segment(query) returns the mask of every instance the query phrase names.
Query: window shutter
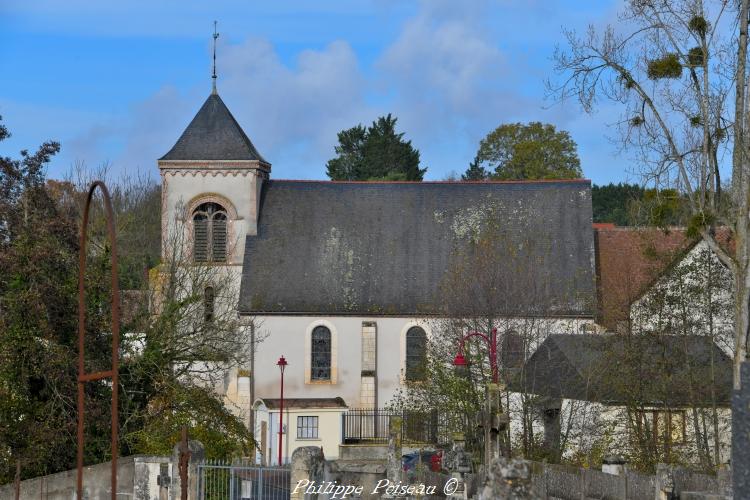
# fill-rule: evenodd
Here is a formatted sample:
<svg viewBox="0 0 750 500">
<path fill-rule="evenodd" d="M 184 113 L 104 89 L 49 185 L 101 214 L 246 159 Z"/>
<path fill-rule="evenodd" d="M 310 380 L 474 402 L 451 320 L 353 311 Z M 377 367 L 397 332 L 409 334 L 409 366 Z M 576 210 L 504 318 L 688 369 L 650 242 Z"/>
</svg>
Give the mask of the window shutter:
<svg viewBox="0 0 750 500">
<path fill-rule="evenodd" d="M 212 222 L 212 261 L 217 262 L 222 262 L 226 260 L 227 225 L 226 221 L 223 217 L 221 218 L 217 215 Z"/>
<path fill-rule="evenodd" d="M 208 261 L 208 220 L 203 216 L 196 216 L 193 221 L 194 225 L 194 262 L 204 262 Z"/>
</svg>

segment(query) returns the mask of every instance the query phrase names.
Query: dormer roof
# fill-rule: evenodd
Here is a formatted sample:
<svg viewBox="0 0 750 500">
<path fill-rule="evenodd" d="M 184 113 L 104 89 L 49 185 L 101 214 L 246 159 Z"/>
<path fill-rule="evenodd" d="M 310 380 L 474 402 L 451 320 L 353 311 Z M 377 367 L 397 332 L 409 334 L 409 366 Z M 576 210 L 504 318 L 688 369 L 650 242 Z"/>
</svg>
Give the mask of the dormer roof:
<svg viewBox="0 0 750 500">
<path fill-rule="evenodd" d="M 207 99 L 170 151 L 162 157 L 160 161 L 230 160 L 251 161 L 257 161 L 266 165 L 270 165 L 260 154 L 240 126 L 218 94 L 212 93 Z"/>
</svg>

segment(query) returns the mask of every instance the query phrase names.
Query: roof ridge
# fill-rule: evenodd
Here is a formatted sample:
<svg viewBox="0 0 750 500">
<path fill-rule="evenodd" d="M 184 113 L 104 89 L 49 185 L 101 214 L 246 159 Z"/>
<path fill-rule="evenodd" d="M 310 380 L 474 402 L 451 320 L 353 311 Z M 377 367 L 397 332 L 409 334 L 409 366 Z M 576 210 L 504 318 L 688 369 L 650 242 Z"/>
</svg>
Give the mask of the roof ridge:
<svg viewBox="0 0 750 500">
<path fill-rule="evenodd" d="M 370 184 L 374 185 L 381 184 L 387 185 L 398 184 L 421 185 L 428 184 L 486 185 L 501 184 L 551 184 L 555 183 L 572 184 L 577 184 L 590 183 L 590 179 L 547 179 L 525 180 L 502 180 L 480 181 L 396 181 L 374 180 L 360 181 L 362 180 L 331 180 L 309 179 L 271 179 L 270 182 L 281 183 L 307 183 L 330 184 Z"/>
</svg>

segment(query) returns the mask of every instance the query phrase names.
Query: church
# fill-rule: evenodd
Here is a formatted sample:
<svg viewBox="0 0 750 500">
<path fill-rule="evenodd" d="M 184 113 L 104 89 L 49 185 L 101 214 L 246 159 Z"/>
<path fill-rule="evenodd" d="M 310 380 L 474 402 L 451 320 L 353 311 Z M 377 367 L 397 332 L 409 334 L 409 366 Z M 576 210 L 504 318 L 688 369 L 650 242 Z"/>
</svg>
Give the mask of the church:
<svg viewBox="0 0 750 500">
<path fill-rule="evenodd" d="M 260 447 L 258 461 L 270 464 L 276 463 L 279 424 L 280 356 L 288 362 L 284 374 L 283 461 L 299 446 L 322 446 L 327 458 L 336 458 L 341 440 L 341 413 L 354 408 L 382 409 L 407 382 L 419 382 L 419 364 L 424 362 L 427 341 L 435 335 L 435 320 L 449 315 L 444 306 L 450 275 L 456 273 L 457 255 L 477 241 L 488 220 L 494 229 L 489 243 L 499 262 L 491 270 L 503 285 L 503 290 L 486 301 L 468 299 L 465 310 L 453 314 L 486 314 L 536 317 L 550 333 L 580 333 L 593 327 L 596 311 L 595 263 L 590 181 L 584 180 L 508 182 L 341 182 L 274 179 L 271 162 L 263 157 L 214 89 L 172 148 L 158 162 L 162 183 L 162 234 L 171 232 L 175 221 L 183 221 L 193 261 L 221 267 L 236 281 L 240 296 L 233 304 L 250 339 L 260 338 L 247 365 L 228 370 L 222 392 L 226 401 L 253 429 Z"/>
</svg>

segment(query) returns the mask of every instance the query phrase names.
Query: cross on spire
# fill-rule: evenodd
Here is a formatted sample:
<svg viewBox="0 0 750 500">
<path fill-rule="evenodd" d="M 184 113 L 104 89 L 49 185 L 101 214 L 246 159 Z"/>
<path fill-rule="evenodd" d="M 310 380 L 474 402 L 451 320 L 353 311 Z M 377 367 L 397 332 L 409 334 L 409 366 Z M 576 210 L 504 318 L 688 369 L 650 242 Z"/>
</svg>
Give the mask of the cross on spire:
<svg viewBox="0 0 750 500">
<path fill-rule="evenodd" d="M 220 34 L 217 31 L 217 21 L 214 21 L 213 45 L 213 62 L 212 85 L 212 94 L 217 94 L 216 81 L 217 77 L 216 72 L 216 41 Z"/>
</svg>

